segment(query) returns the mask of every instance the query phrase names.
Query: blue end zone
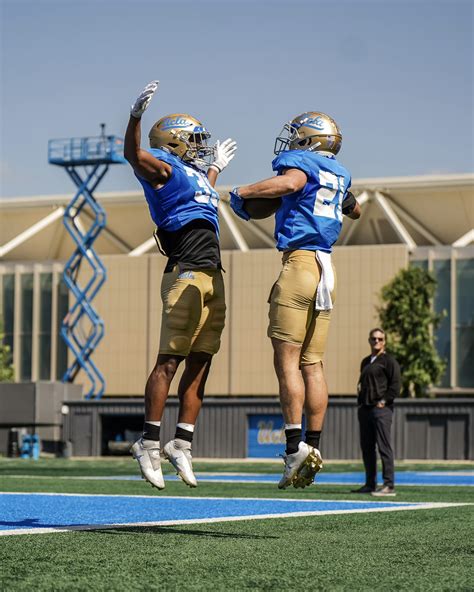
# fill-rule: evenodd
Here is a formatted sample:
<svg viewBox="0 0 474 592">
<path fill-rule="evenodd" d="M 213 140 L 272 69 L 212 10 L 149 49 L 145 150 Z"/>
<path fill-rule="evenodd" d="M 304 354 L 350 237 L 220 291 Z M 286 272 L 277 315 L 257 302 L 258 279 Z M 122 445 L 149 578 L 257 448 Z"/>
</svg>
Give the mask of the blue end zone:
<svg viewBox="0 0 474 592">
<path fill-rule="evenodd" d="M 308 514 L 371 511 L 378 511 L 386 509 L 411 509 L 424 504 L 363 501 L 324 501 L 230 498 L 203 498 L 148 496 L 38 494 L 14 493 L 0 495 L 2 514 L 0 518 L 0 533 L 5 534 L 24 531 L 30 533 L 40 529 L 71 529 L 85 527 L 98 527 L 108 525 L 121 525 L 166 523 L 171 524 L 181 521 L 195 521 L 260 517 L 273 517 Z"/>
</svg>

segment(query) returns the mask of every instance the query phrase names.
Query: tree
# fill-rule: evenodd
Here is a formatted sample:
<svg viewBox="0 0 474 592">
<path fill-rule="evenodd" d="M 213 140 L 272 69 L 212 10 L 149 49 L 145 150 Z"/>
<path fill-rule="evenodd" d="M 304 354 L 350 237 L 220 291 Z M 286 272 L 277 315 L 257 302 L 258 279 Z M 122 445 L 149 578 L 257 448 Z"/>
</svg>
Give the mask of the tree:
<svg viewBox="0 0 474 592">
<path fill-rule="evenodd" d="M 382 305 L 379 309 L 380 322 L 386 333 L 387 347 L 399 362 L 402 372 L 402 396 L 419 397 L 425 395 L 429 387 L 439 381 L 445 369 L 445 363 L 439 356 L 435 347 L 433 334 L 444 314 L 434 314 L 432 305 L 437 283 L 435 277 L 428 271 L 415 267 L 410 267 L 399 272 L 391 282 L 382 288 Z"/>
<path fill-rule="evenodd" d="M 3 322 L 0 317 L 0 382 L 9 382 L 13 381 L 14 375 L 14 370 L 12 364 L 12 358 L 9 345 L 4 344 L 4 337 Z"/>
</svg>

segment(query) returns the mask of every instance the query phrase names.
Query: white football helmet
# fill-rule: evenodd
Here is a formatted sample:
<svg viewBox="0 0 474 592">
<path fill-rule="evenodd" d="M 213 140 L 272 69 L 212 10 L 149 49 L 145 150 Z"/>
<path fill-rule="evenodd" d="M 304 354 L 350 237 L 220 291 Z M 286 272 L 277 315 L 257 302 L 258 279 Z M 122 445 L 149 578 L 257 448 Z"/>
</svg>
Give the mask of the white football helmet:
<svg viewBox="0 0 474 592">
<path fill-rule="evenodd" d="M 339 152 L 342 141 L 342 134 L 336 122 L 329 116 L 321 112 L 307 112 L 296 117 L 291 121 L 284 125 L 282 131 L 275 141 L 274 153 L 278 155 L 282 152 L 288 150 L 304 150 L 315 151 L 327 155 L 335 155 Z"/>
<path fill-rule="evenodd" d="M 204 168 L 210 165 L 213 161 L 215 157 L 215 147 L 207 145 L 207 140 L 212 136 L 197 119 L 187 114 L 182 114 L 178 113 L 169 115 L 162 118 L 153 125 L 149 133 L 149 137 L 150 147 L 163 149 L 177 156 L 186 162 L 188 162 L 199 168 Z"/>
</svg>

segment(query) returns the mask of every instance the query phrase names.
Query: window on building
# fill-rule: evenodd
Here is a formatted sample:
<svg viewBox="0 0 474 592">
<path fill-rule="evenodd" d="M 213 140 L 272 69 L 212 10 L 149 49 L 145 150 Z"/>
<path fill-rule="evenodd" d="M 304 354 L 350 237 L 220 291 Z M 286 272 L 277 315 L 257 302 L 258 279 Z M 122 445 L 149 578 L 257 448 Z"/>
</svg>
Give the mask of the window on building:
<svg viewBox="0 0 474 592">
<path fill-rule="evenodd" d="M 60 380 L 64 375 L 67 369 L 67 346 L 61 335 L 61 328 L 62 322 L 68 312 L 69 306 L 68 289 L 62 277 L 57 287 L 57 329 L 58 333 L 57 340 L 57 355 L 56 359 L 57 363 L 56 378 Z"/>
<path fill-rule="evenodd" d="M 4 332 L 4 344 L 9 346 L 11 354 L 13 352 L 14 328 L 14 317 L 15 295 L 15 278 L 14 274 L 5 274 L 3 277 L 3 308 L 2 313 Z"/>
<path fill-rule="evenodd" d="M 470 388 L 474 388 L 474 309 L 473 305 L 474 299 L 474 259 L 459 259 L 456 263 L 456 283 L 457 307 L 456 330 L 457 368 L 457 386 L 461 387 Z"/>
<path fill-rule="evenodd" d="M 434 309 L 436 313 L 445 315 L 442 319 L 435 333 L 435 342 L 437 350 L 440 356 L 446 363 L 446 369 L 439 383 L 440 387 L 450 387 L 451 355 L 451 262 L 448 258 L 444 260 L 433 260 L 433 272 L 437 282 L 437 286 L 434 301 Z"/>
<path fill-rule="evenodd" d="M 438 313 L 446 313 L 434 335 L 436 348 L 440 357 L 446 362 L 446 369 L 437 386 L 446 387 L 450 386 L 451 345 L 450 317 L 451 295 L 451 264 L 450 260 L 439 259 L 433 261 L 432 271 L 437 281 L 437 285 L 434 300 L 434 310 Z M 430 267 L 428 259 L 412 260 L 411 263 L 412 266 L 428 271 Z"/>
<path fill-rule="evenodd" d="M 20 339 L 20 379 L 26 381 L 31 380 L 32 372 L 32 340 L 33 318 L 33 274 L 22 274 L 20 283 L 21 289 L 21 316 Z"/>
<path fill-rule="evenodd" d="M 428 270 L 428 260 L 414 260 L 410 262 L 413 267 L 417 267 L 426 270 Z"/>
<path fill-rule="evenodd" d="M 41 380 L 50 380 L 51 376 L 51 333 L 52 311 L 52 273 L 42 273 L 40 276 L 40 303 L 39 338 L 39 370 L 38 375 Z"/>
</svg>

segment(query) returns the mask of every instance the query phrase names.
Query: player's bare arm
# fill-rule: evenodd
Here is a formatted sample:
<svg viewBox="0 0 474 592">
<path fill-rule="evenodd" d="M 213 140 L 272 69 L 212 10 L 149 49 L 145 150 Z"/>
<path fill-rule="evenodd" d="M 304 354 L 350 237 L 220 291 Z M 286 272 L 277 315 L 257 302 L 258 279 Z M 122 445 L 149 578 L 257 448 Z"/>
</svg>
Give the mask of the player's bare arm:
<svg viewBox="0 0 474 592">
<path fill-rule="evenodd" d="M 215 187 L 219 173 L 218 172 L 215 168 L 209 168 L 207 172 L 208 181 L 212 187 Z"/>
<path fill-rule="evenodd" d="M 158 188 L 167 182 L 171 174 L 172 168 L 169 164 L 159 160 L 154 157 L 146 151 L 141 149 L 141 118 L 158 87 L 158 81 L 154 81 L 148 84 L 136 100 L 131 109 L 130 117 L 125 136 L 124 147 L 124 155 L 134 170 L 136 174 L 148 181 L 153 187 Z"/>
<path fill-rule="evenodd" d="M 307 177 L 305 173 L 298 169 L 286 169 L 283 174 L 249 185 L 239 187 L 239 194 L 242 199 L 257 198 L 272 198 L 285 196 L 300 190 L 304 187 L 307 181 Z"/>
<path fill-rule="evenodd" d="M 158 188 L 167 182 L 171 174 L 172 168 L 169 164 L 159 160 L 140 148 L 141 134 L 141 121 L 131 115 L 127 128 L 125 136 L 124 149 L 124 156 L 138 175 L 148 181 L 153 187 Z"/>
<path fill-rule="evenodd" d="M 282 197 L 296 192 L 302 189 L 307 183 L 307 176 L 302 170 L 294 168 L 285 168 L 277 176 L 258 182 L 254 184 L 235 188 L 230 192 L 230 203 L 233 210 L 238 216 L 247 221 L 252 217 L 257 218 L 267 217 L 278 209 Z M 248 204 L 244 206 L 246 200 L 253 200 L 258 203 L 262 199 L 265 206 L 259 206 L 259 212 L 255 211 L 247 211 Z M 268 204 L 269 208 L 265 207 Z M 248 201 L 247 204 L 252 203 Z"/>
</svg>

